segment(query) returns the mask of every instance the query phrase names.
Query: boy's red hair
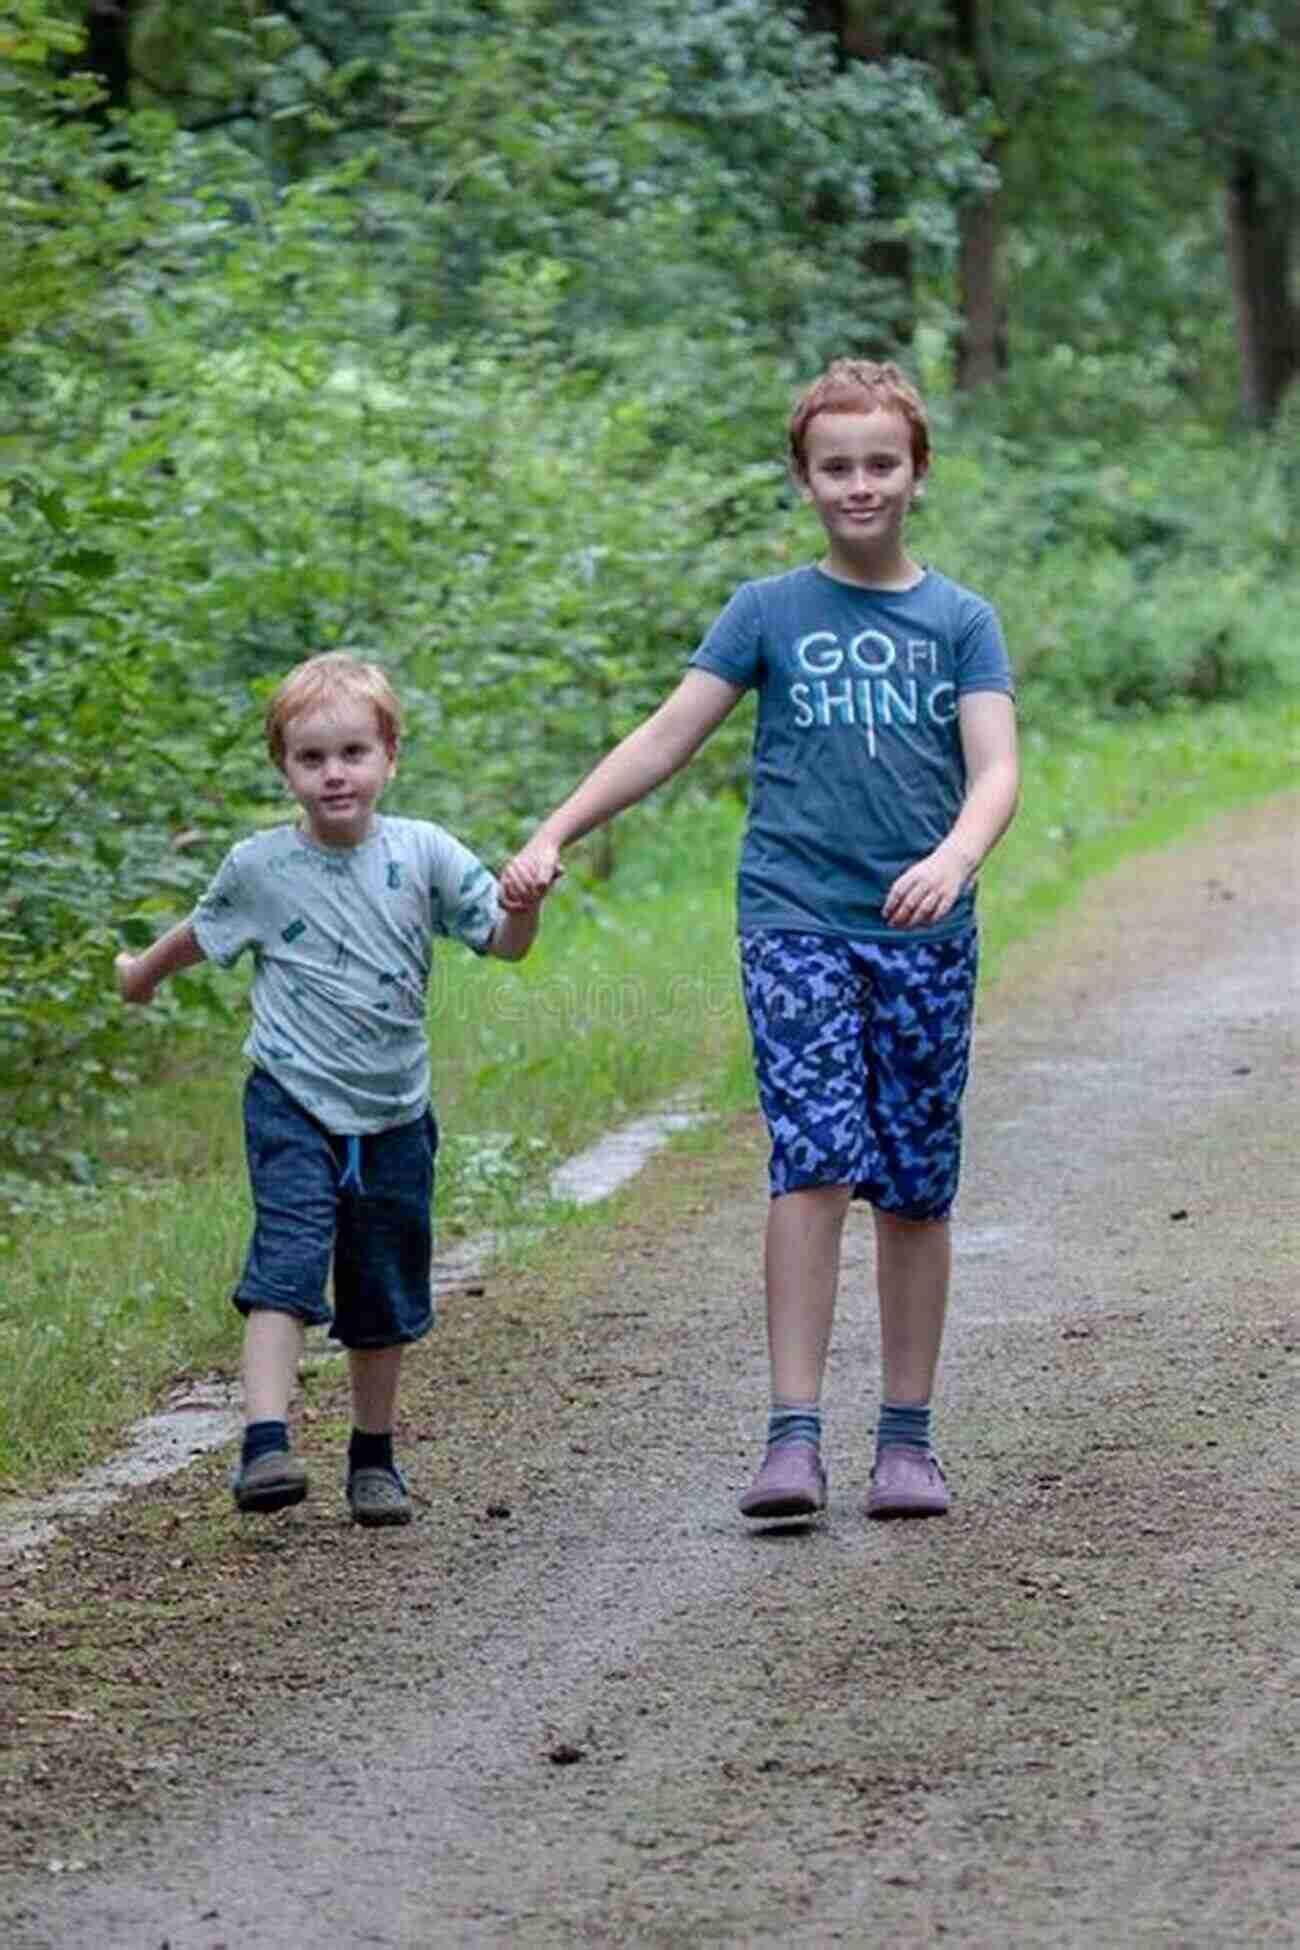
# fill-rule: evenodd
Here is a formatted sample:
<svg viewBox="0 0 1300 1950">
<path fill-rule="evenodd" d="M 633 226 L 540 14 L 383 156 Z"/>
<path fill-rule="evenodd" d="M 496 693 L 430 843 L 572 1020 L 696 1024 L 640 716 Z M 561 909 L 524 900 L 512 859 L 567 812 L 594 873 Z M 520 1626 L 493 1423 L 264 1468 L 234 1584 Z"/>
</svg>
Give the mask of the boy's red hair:
<svg viewBox="0 0 1300 1950">
<path fill-rule="evenodd" d="M 345 651 L 323 652 L 297 665 L 283 679 L 270 699 L 265 716 L 266 743 L 273 762 L 283 769 L 286 727 L 295 717 L 340 699 L 370 704 L 374 708 L 380 735 L 390 757 L 396 756 L 402 732 L 401 708 L 387 677 L 379 667 Z"/>
<path fill-rule="evenodd" d="M 820 412 L 861 413 L 883 408 L 899 413 L 909 426 L 913 465 L 918 474 L 925 473 L 930 457 L 930 439 L 927 412 L 917 389 L 896 364 L 844 357 L 835 361 L 800 393 L 794 404 L 789 424 L 790 463 L 798 479 L 806 479 L 806 435 L 811 420 Z"/>
</svg>

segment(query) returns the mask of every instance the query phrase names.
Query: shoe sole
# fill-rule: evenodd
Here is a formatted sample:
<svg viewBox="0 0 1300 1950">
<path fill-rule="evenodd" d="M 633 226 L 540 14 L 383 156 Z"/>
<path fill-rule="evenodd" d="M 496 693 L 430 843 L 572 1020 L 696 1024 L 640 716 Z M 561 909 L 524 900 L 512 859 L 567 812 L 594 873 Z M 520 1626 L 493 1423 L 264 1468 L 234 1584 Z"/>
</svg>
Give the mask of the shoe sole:
<svg viewBox="0 0 1300 1950">
<path fill-rule="evenodd" d="M 826 1502 L 814 1502 L 806 1497 L 778 1496 L 764 1499 L 760 1503 L 740 1506 L 740 1514 L 749 1521 L 783 1520 L 788 1521 L 808 1521 L 825 1514 Z"/>
<path fill-rule="evenodd" d="M 949 1506 L 918 1501 L 905 1503 L 895 1502 L 875 1507 L 868 1503 L 866 1513 L 868 1517 L 877 1520 L 914 1519 L 947 1516 Z"/>
<path fill-rule="evenodd" d="M 366 1528 L 397 1527 L 409 1524 L 413 1519 L 413 1513 L 409 1508 L 392 1511 L 373 1512 L 361 1511 L 353 1508 L 351 1512 L 353 1520 L 359 1525 Z"/>
<path fill-rule="evenodd" d="M 269 1514 L 301 1502 L 306 1498 L 308 1487 L 305 1481 L 286 1480 L 262 1484 L 247 1492 L 235 1492 L 235 1502 L 240 1512 L 246 1514 Z"/>
</svg>

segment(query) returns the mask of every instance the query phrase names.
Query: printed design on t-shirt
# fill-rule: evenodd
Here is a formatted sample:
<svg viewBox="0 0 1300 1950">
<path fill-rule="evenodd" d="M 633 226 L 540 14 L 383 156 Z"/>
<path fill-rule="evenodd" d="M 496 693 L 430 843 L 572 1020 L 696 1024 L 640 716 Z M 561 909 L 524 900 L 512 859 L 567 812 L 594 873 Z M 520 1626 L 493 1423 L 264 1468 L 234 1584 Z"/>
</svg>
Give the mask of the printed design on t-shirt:
<svg viewBox="0 0 1300 1950">
<path fill-rule="evenodd" d="M 899 642 L 882 629 L 872 627 L 857 632 L 844 643 L 832 629 L 818 629 L 798 638 L 793 647 L 793 660 L 800 677 L 790 684 L 788 693 L 796 727 L 810 732 L 839 725 L 854 726 L 861 730 L 869 757 L 877 757 L 880 732 L 927 723 L 942 730 L 957 718 L 956 685 L 942 673 L 939 644 L 932 636 L 905 637 Z"/>
<path fill-rule="evenodd" d="M 416 920 L 399 923 L 398 932 L 399 938 L 410 954 L 415 965 L 427 975 L 431 964 L 430 941 L 424 928 Z M 434 906 L 435 912 L 440 912 L 435 896 Z"/>
<path fill-rule="evenodd" d="M 487 869 L 478 862 L 464 871 L 458 891 L 459 903 L 456 919 L 456 931 L 471 940 L 480 938 L 487 932 L 491 919 L 490 893 L 493 880 Z"/>
<path fill-rule="evenodd" d="M 388 889 L 393 891 L 400 890 L 403 883 L 401 865 L 397 860 L 389 860 L 386 869 L 386 884 Z"/>
<path fill-rule="evenodd" d="M 416 985 L 405 971 L 398 967 L 382 970 L 377 981 L 382 997 L 376 1005 L 379 1011 L 386 1013 L 395 1009 L 402 1019 L 411 1022 L 418 1021 L 422 1015 L 422 996 Z"/>
<path fill-rule="evenodd" d="M 281 929 L 281 939 L 286 943 L 291 943 L 299 938 L 306 932 L 308 924 L 306 920 L 301 917 L 297 917 Z"/>
</svg>

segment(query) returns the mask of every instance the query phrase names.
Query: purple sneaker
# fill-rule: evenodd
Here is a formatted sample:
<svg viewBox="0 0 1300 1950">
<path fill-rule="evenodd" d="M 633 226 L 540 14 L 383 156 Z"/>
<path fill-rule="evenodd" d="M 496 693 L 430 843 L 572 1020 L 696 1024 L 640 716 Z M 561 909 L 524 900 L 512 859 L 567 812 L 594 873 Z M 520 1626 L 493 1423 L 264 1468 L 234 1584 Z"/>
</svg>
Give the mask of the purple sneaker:
<svg viewBox="0 0 1300 1950">
<path fill-rule="evenodd" d="M 825 1509 L 827 1498 L 827 1475 L 816 1444 L 796 1437 L 768 1449 L 754 1482 L 738 1501 L 741 1514 L 750 1519 L 780 1519 L 793 1520 L 811 1518 Z"/>
<path fill-rule="evenodd" d="M 915 1446 L 889 1443 L 880 1450 L 873 1469 L 866 1508 L 868 1516 L 874 1518 L 915 1518 L 946 1515 L 950 1507 L 950 1496 L 942 1468 L 934 1455 Z"/>
</svg>

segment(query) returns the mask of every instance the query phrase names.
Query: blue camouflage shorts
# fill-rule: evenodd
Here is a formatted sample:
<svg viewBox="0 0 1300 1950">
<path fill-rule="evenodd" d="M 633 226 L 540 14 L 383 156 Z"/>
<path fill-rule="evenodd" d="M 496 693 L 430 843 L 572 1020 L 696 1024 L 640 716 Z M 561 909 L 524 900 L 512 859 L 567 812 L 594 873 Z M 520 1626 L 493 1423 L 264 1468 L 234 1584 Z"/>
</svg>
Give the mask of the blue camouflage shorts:
<svg viewBox="0 0 1300 1950">
<path fill-rule="evenodd" d="M 741 967 L 760 1100 L 772 1142 L 769 1177 L 772 1196 L 816 1186 L 846 1184 L 880 1210 L 915 1219 L 944 1219 L 956 1197 L 961 1155 L 961 1102 L 968 1074 L 978 955 L 977 928 L 953 937 L 928 941 L 853 940 L 813 933 L 760 929 L 741 935 Z"/>
</svg>

